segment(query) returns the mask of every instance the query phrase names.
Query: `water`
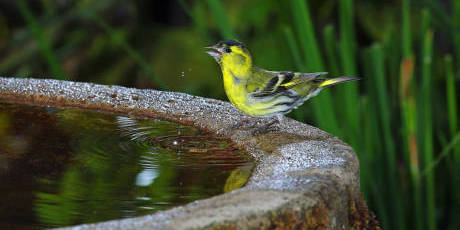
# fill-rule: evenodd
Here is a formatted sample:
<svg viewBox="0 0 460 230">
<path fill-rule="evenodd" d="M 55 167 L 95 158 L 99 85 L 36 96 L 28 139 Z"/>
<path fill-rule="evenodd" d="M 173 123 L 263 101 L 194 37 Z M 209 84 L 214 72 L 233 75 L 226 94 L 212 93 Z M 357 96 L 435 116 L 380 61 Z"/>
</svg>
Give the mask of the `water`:
<svg viewBox="0 0 460 230">
<path fill-rule="evenodd" d="M 141 120 L 110 114 L 104 114 L 74 109 L 62 109 L 0 104 L 0 229 L 33 229 L 65 226 L 138 216 L 151 213 L 212 196 L 240 187 L 246 182 L 252 167 L 251 161 L 229 141 L 204 134 L 193 128 L 163 121 Z"/>
</svg>

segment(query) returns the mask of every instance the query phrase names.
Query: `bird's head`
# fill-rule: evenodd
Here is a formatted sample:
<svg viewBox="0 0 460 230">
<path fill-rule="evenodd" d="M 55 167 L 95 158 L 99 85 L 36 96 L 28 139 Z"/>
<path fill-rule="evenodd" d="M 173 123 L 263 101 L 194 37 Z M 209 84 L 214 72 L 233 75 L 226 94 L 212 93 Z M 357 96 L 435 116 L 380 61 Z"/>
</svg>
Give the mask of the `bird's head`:
<svg viewBox="0 0 460 230">
<path fill-rule="evenodd" d="M 218 43 L 212 46 L 205 47 L 212 50 L 206 52 L 216 60 L 222 67 L 237 68 L 247 67 L 247 68 L 251 67 L 252 61 L 251 63 L 251 58 L 250 54 L 248 50 L 244 44 L 236 40 L 225 40 Z"/>
</svg>

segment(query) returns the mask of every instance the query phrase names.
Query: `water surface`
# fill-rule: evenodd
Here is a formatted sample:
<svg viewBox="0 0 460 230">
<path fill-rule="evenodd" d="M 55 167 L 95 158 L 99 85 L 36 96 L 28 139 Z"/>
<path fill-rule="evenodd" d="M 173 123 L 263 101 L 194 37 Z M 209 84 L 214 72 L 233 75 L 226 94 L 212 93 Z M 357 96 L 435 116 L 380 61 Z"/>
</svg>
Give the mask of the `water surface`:
<svg viewBox="0 0 460 230">
<path fill-rule="evenodd" d="M 33 229 L 65 226 L 138 216 L 151 213 L 212 196 L 240 187 L 246 182 L 252 167 L 251 161 L 228 140 L 210 136 L 193 128 L 163 121 L 139 120 L 127 117 L 93 112 L 75 109 L 62 109 L 0 104 L 0 229 Z"/>
</svg>

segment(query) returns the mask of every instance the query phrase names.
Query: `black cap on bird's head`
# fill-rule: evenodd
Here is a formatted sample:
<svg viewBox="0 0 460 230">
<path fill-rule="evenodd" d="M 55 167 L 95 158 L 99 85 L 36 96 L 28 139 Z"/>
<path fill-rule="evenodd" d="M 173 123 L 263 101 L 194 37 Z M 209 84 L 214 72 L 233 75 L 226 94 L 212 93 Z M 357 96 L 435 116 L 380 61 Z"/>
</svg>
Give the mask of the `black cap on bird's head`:
<svg viewBox="0 0 460 230">
<path fill-rule="evenodd" d="M 216 44 L 212 46 L 205 47 L 205 48 L 212 49 L 212 51 L 206 51 L 206 53 L 213 57 L 215 60 L 219 62 L 222 55 L 226 53 L 231 53 L 232 51 L 231 47 L 235 46 L 240 48 L 244 50 L 246 50 L 246 46 L 243 43 L 236 40 L 223 40 L 225 41 L 221 41 Z"/>
</svg>

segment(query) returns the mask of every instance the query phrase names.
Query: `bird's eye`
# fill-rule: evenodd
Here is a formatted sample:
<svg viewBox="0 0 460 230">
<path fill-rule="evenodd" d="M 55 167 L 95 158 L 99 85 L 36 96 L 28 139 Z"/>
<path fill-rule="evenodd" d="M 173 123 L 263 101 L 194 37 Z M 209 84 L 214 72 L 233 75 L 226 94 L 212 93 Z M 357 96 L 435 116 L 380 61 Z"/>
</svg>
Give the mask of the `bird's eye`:
<svg viewBox="0 0 460 230">
<path fill-rule="evenodd" d="M 225 53 L 230 53 L 232 51 L 231 48 L 227 47 L 225 47 L 224 50 Z"/>
</svg>

